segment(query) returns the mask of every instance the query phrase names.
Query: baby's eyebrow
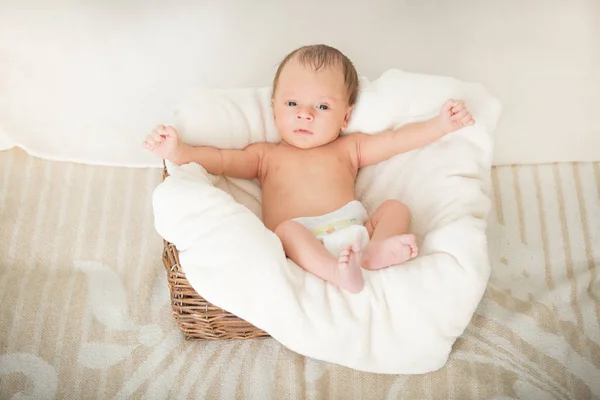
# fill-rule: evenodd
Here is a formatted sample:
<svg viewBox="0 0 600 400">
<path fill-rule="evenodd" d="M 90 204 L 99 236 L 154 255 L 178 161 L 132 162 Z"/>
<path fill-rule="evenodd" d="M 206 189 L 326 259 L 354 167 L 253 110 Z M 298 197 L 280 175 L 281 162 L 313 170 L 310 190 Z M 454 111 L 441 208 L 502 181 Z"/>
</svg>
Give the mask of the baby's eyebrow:
<svg viewBox="0 0 600 400">
<path fill-rule="evenodd" d="M 337 102 L 341 99 L 334 97 L 330 95 L 321 95 L 316 97 L 319 102 L 324 102 L 333 103 Z M 296 99 L 301 100 L 299 99 L 303 96 L 298 95 L 298 93 L 286 92 L 282 92 L 280 97 L 287 99 Z"/>
<path fill-rule="evenodd" d="M 338 99 L 334 97 L 325 96 L 321 96 L 319 99 L 322 101 L 328 102 L 332 102 L 332 103 L 337 101 Z"/>
</svg>

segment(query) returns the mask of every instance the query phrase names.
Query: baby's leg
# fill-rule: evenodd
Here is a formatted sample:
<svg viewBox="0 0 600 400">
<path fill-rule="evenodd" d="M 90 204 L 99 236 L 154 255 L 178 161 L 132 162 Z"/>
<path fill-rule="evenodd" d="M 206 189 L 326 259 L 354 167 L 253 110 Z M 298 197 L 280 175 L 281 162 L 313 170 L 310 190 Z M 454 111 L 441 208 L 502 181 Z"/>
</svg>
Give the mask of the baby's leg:
<svg viewBox="0 0 600 400">
<path fill-rule="evenodd" d="M 410 214 L 408 209 L 403 203 L 393 200 L 387 200 L 380 206 L 369 220 L 365 224 L 371 239 L 365 250 L 365 254 L 362 262 L 362 266 L 372 270 L 385 268 L 394 265 L 400 264 L 416 256 L 418 251 L 414 235 L 407 233 L 410 225 Z"/>
<path fill-rule="evenodd" d="M 330 254 L 319 240 L 306 228 L 297 222 L 293 221 L 286 221 L 277 226 L 275 232 L 282 242 L 286 255 L 304 269 L 320 278 L 352 293 L 358 293 L 364 288 L 364 282 L 360 265 L 361 259 L 361 252 L 359 243 L 350 245 L 342 251 L 337 259 Z"/>
</svg>

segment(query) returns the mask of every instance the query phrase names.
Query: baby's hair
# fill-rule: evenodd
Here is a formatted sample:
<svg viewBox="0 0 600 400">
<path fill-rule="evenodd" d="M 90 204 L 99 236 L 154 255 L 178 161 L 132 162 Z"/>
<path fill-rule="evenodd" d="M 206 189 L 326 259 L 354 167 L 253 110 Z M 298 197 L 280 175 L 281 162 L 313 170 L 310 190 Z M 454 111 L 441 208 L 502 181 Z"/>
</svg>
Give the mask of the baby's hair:
<svg viewBox="0 0 600 400">
<path fill-rule="evenodd" d="M 273 80 L 273 96 L 275 92 L 281 71 L 288 62 L 293 59 L 297 59 L 301 64 L 311 66 L 316 71 L 325 68 L 341 65 L 343 71 L 345 84 L 347 89 L 349 105 L 352 106 L 356 103 L 359 89 L 359 83 L 357 71 L 351 61 L 340 51 L 332 47 L 321 44 L 316 45 L 310 45 L 301 47 L 293 51 L 286 56 L 280 64 Z"/>
</svg>

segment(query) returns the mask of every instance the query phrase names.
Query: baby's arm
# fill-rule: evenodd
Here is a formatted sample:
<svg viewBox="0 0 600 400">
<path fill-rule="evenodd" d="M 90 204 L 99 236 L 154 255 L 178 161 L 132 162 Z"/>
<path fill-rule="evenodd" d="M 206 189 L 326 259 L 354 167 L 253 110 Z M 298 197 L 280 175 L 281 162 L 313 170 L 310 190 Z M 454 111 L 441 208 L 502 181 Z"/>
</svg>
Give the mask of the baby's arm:
<svg viewBox="0 0 600 400">
<path fill-rule="evenodd" d="M 351 135 L 356 143 L 358 167 L 361 168 L 381 162 L 390 158 L 397 154 L 404 153 L 427 145 L 439 139 L 449 133 L 468 125 L 473 125 L 474 121 L 471 115 L 462 102 L 450 99 L 443 105 L 440 115 L 426 121 L 408 124 L 394 130 L 389 130 L 375 135 L 357 134 Z"/>
<path fill-rule="evenodd" d="M 216 175 L 225 175 L 231 177 L 249 179 L 258 177 L 263 152 L 266 144 L 260 143 L 250 145 L 242 150 L 232 150 L 220 149 L 209 146 L 194 146 L 183 143 L 179 138 L 176 130 L 170 126 L 166 127 L 159 125 L 149 134 L 144 142 L 144 146 L 159 156 L 172 162 L 177 165 L 182 165 L 191 162 L 195 162 L 201 165 L 210 173 Z"/>
<path fill-rule="evenodd" d="M 252 144 L 242 150 L 226 149 L 220 149 L 208 146 L 193 146 L 182 143 L 182 151 L 180 160 L 181 164 L 195 162 L 201 165 L 210 173 L 216 175 L 223 175 L 235 178 L 251 179 L 259 176 L 260 161 L 262 157 L 262 143 Z"/>
</svg>

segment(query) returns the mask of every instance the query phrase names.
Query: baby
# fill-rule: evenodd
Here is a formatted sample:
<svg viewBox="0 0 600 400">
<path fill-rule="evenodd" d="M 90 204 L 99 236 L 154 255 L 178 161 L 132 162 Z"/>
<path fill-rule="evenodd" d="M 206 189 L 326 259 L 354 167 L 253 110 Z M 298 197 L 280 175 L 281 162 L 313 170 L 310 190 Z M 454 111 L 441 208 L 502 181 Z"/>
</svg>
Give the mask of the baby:
<svg viewBox="0 0 600 400">
<path fill-rule="evenodd" d="M 359 169 L 426 145 L 462 127 L 474 124 L 473 118 L 462 102 L 450 99 L 445 102 L 438 116 L 426 121 L 409 124 L 374 135 L 355 133 L 340 135 L 347 127 L 359 92 L 358 74 L 349 59 L 338 50 L 325 45 L 311 45 L 294 50 L 281 62 L 273 81 L 272 103 L 275 124 L 282 139 L 280 143 L 254 143 L 241 150 L 230 150 L 204 146 L 191 146 L 180 141 L 177 132 L 173 127 L 158 126 L 145 138 L 144 147 L 177 165 L 195 162 L 203 166 L 211 174 L 247 179 L 258 178 L 263 192 L 262 211 L 264 224 L 280 238 L 286 255 L 301 267 L 324 280 L 352 293 L 359 293 L 365 287 L 361 267 L 376 270 L 399 264 L 415 257 L 418 251 L 414 235 L 409 233 L 410 215 L 407 205 L 395 200 L 386 200 L 369 218 L 361 203 L 356 200 L 355 183 Z M 368 236 L 361 241 L 358 234 L 332 253 L 330 243 L 338 241 L 354 228 L 363 229 Z"/>
</svg>

